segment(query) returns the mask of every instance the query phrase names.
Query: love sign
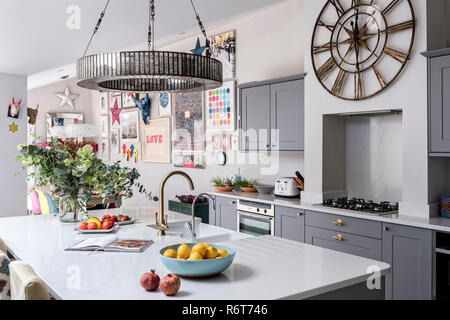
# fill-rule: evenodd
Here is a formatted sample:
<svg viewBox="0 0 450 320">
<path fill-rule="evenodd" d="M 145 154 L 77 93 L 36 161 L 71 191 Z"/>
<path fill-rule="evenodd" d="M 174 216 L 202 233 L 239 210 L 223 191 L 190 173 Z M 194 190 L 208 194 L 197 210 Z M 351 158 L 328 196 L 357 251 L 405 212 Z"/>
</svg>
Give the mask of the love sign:
<svg viewBox="0 0 450 320">
<path fill-rule="evenodd" d="M 141 156 L 143 162 L 156 162 L 167 163 L 171 162 L 171 146 L 170 123 L 170 118 L 161 118 L 163 119 L 150 120 L 148 125 L 143 126 L 142 147 L 142 152 Z"/>
</svg>

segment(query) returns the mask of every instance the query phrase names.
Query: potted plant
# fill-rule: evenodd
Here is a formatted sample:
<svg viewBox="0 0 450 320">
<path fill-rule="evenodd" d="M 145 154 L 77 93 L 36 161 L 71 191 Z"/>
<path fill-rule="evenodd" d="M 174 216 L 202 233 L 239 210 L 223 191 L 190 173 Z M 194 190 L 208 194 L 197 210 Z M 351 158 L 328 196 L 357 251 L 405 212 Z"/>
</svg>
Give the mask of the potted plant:
<svg viewBox="0 0 450 320">
<path fill-rule="evenodd" d="M 110 194 L 127 198 L 132 196 L 132 187 L 135 180 L 139 178 L 139 173 L 134 169 L 123 167 L 118 163 L 108 165 L 96 157 L 92 151 L 92 146 L 83 142 L 79 143 L 71 141 L 52 139 L 51 143 L 30 145 L 20 144 L 17 149 L 22 153 L 16 159 L 22 161 L 24 169 L 28 167 L 34 167 L 35 171 L 28 174 L 27 181 L 34 179 L 34 184 L 38 186 L 50 185 L 54 195 L 59 201 L 59 208 L 60 220 L 66 222 L 77 222 L 87 218 L 87 204 L 94 193 L 99 195 L 104 199 Z"/>
<path fill-rule="evenodd" d="M 257 183 L 258 182 L 254 179 L 246 180 L 248 179 L 242 179 L 244 180 L 236 181 L 234 185 L 235 187 L 240 189 L 243 192 L 257 192 L 256 188 L 254 187 Z"/>
<path fill-rule="evenodd" d="M 216 190 L 220 192 L 229 192 L 235 189 L 235 187 L 229 179 L 225 179 L 218 177 L 216 177 L 211 180 Z"/>
</svg>

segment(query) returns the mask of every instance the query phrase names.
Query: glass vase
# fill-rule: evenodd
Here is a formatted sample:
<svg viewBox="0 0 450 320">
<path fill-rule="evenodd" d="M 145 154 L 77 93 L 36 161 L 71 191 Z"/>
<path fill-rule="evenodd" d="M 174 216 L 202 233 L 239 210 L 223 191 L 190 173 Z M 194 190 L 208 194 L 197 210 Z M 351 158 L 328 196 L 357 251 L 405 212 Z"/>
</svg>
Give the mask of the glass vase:
<svg viewBox="0 0 450 320">
<path fill-rule="evenodd" d="M 87 219 L 87 207 L 86 205 L 80 196 L 76 197 L 72 196 L 62 196 L 59 200 L 59 218 L 61 222 L 74 223 L 83 221 Z"/>
</svg>

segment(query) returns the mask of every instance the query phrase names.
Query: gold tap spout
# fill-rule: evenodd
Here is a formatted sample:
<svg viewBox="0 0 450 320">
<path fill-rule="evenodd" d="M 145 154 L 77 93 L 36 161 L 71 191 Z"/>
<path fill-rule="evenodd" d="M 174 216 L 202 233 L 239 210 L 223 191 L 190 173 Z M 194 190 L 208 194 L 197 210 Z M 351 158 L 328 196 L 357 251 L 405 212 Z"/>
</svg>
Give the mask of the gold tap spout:
<svg viewBox="0 0 450 320">
<path fill-rule="evenodd" d="M 164 236 L 166 235 L 165 230 L 167 229 L 168 225 L 167 220 L 164 214 L 164 191 L 165 185 L 168 179 L 173 176 L 176 175 L 180 175 L 184 177 L 185 177 L 189 184 L 191 190 L 194 190 L 194 185 L 192 179 L 185 173 L 181 171 L 173 171 L 166 175 L 162 181 L 161 180 L 160 189 L 160 196 L 159 217 L 157 213 L 157 218 L 158 236 Z"/>
</svg>

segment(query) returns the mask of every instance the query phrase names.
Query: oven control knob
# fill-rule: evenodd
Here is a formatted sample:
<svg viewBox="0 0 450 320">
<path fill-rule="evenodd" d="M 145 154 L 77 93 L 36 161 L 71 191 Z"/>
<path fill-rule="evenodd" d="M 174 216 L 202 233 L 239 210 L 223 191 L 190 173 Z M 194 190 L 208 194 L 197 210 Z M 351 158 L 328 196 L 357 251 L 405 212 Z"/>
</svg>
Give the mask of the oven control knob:
<svg viewBox="0 0 450 320">
<path fill-rule="evenodd" d="M 261 211 L 259 210 L 261 209 L 257 208 L 257 212 Z"/>
<path fill-rule="evenodd" d="M 267 213 L 267 210 L 265 208 L 264 213 Z"/>
</svg>

